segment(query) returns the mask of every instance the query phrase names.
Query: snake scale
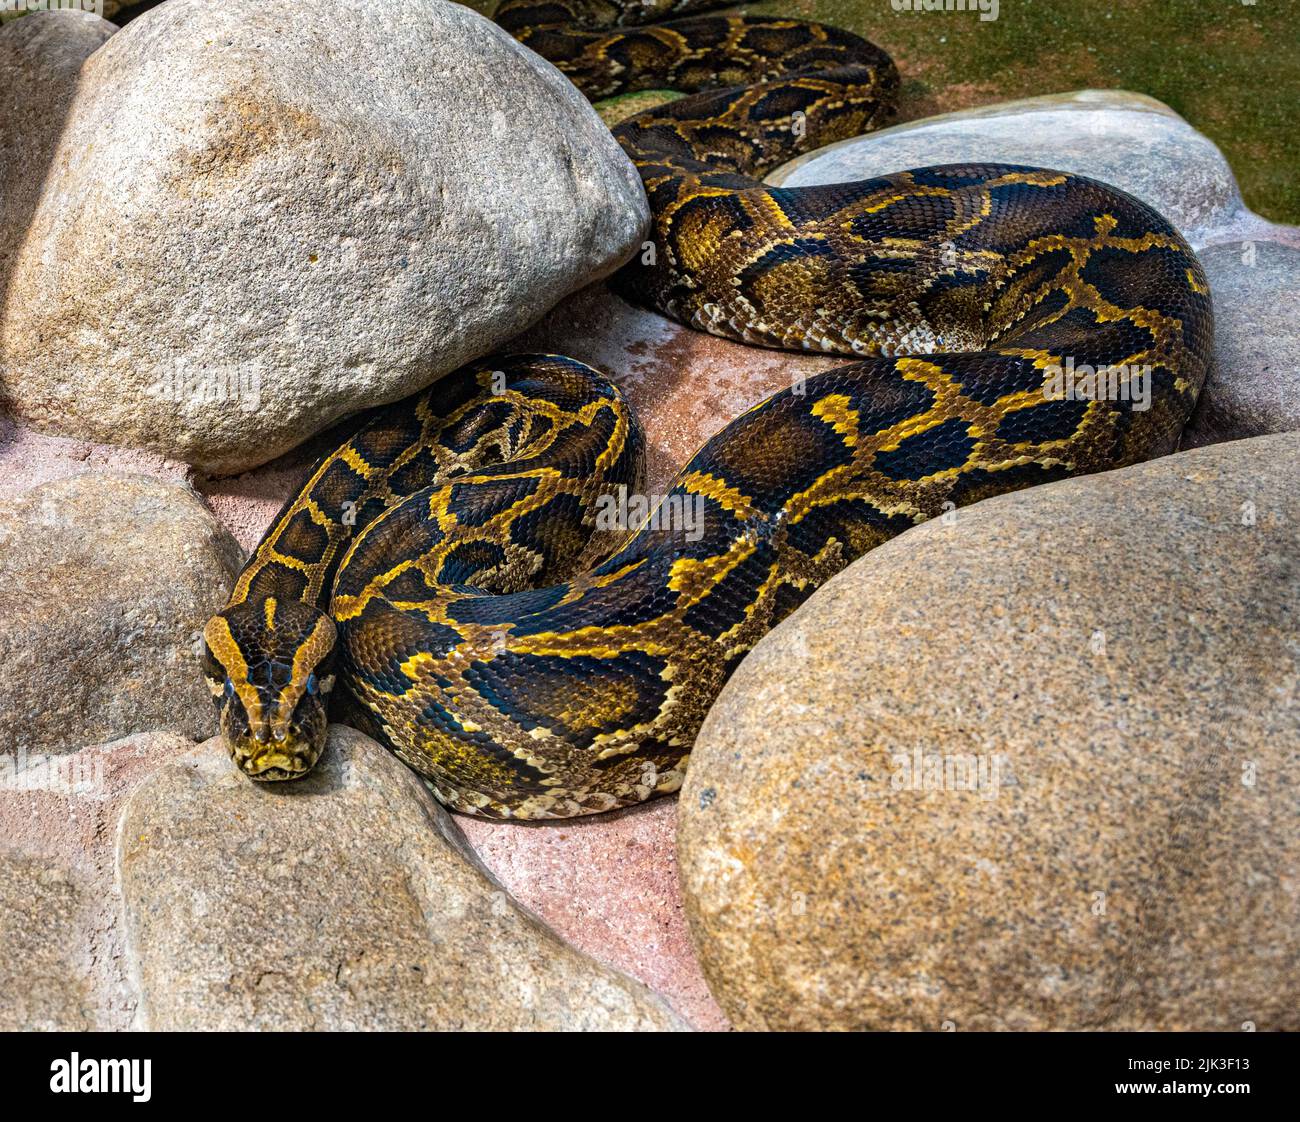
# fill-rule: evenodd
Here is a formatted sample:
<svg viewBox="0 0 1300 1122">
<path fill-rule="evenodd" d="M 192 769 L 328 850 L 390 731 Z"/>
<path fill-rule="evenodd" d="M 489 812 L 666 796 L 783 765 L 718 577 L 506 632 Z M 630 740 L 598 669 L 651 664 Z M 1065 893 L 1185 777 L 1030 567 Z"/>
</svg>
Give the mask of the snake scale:
<svg viewBox="0 0 1300 1122">
<path fill-rule="evenodd" d="M 206 625 L 204 658 L 225 739 L 239 768 L 256 779 L 294 778 L 316 763 L 330 715 L 365 729 L 421 774 L 439 800 L 459 811 L 494 817 L 547 818 L 606 811 L 678 789 L 702 719 L 735 666 L 763 635 L 848 562 L 920 521 L 996 493 L 1124 465 L 1172 451 L 1208 371 L 1213 321 L 1206 278 L 1189 246 L 1157 212 L 1119 190 L 1075 175 L 1029 167 L 969 165 L 922 168 L 852 184 L 770 189 L 758 177 L 797 152 L 869 130 L 891 113 L 898 78 L 888 55 L 852 34 L 807 22 L 706 15 L 659 21 L 714 4 L 677 0 L 505 0 L 496 21 L 556 65 L 591 98 L 668 85 L 688 95 L 620 123 L 614 134 L 639 170 L 652 208 L 654 256 L 627 264 L 612 283 L 624 296 L 698 329 L 761 346 L 843 353 L 855 360 L 772 396 L 713 436 L 676 477 L 668 500 L 699 504 L 702 534 L 651 518 L 598 551 L 595 510 L 603 495 L 640 485 L 643 438 L 621 392 L 598 372 L 564 356 L 502 355 L 469 365 L 414 397 L 368 414 L 285 506 L 248 562 L 225 608 Z M 1149 398 L 1106 391 L 1102 378 L 1069 394 L 1051 390 L 1052 368 L 1067 363 L 1148 373 Z"/>
</svg>

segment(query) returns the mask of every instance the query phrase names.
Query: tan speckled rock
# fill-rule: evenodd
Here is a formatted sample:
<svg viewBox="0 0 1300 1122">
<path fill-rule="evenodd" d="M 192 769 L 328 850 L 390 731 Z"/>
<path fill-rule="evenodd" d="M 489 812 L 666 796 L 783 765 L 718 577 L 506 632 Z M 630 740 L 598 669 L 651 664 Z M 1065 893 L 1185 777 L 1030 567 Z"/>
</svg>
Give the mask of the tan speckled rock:
<svg viewBox="0 0 1300 1122">
<path fill-rule="evenodd" d="M 0 747 L 7 751 L 63 752 L 148 730 L 172 730 L 196 737 L 215 730 L 210 692 L 197 669 L 196 638 L 207 618 L 224 603 L 242 560 L 240 549 L 189 488 L 141 475 L 84 474 L 42 485 L 0 503 Z"/>
<path fill-rule="evenodd" d="M 0 405 L 28 424 L 59 435 L 144 448 L 225 475 L 264 463 L 349 413 L 406 396 L 525 329 L 566 294 L 610 272 L 640 246 L 649 210 L 638 175 L 593 109 L 560 73 L 479 14 L 444 0 L 391 0 L 381 5 L 318 5 L 306 19 L 298 8 L 249 0 L 168 0 L 113 34 L 83 62 L 24 86 L 24 103 L 52 110 L 0 117 L 0 133 L 29 128 L 44 137 L 32 160 L 0 163 L 0 173 L 42 186 L 37 200 L 0 178 L 0 236 L 11 242 L 0 272 L 20 299 L 0 300 Z M 32 27 L 68 13 L 16 20 L 0 29 L 0 85 L 35 71 L 45 59 Z"/>
<path fill-rule="evenodd" d="M 131 1027 L 138 998 L 125 973 L 114 856 L 116 827 L 122 803 L 150 771 L 193 749 L 193 742 L 171 733 L 146 733 L 71 753 L 9 752 L 0 745 L 0 942 L 6 951 L 0 964 L 0 1030 L 36 1023 L 49 1028 L 119 1030 Z"/>
<path fill-rule="evenodd" d="M 77 887 L 67 870 L 59 865 L 0 850 L 0 945 L 5 949 L 0 958 L 0 1031 L 84 1031 L 94 1027 L 79 954 L 85 909 Z"/>
<path fill-rule="evenodd" d="M 13 286 L 12 275 L 45 186 L 45 171 L 50 165 L 76 95 L 81 66 L 117 29 L 113 24 L 90 13 L 66 11 L 32 12 L 0 26 L 0 86 L 11 100 L 0 120 L 0 329 Z M 0 373 L 5 361 L 0 353 Z M 0 378 L 0 397 L 5 385 Z"/>
<path fill-rule="evenodd" d="M 1262 240 L 1212 246 L 1198 254 L 1211 284 L 1215 310 L 1215 362 L 1183 439 L 1184 448 L 1300 428 L 1300 248 Z"/>
<path fill-rule="evenodd" d="M 252 784 L 236 771 L 216 739 L 153 774 L 133 795 L 122 816 L 117 851 L 131 969 L 142 994 L 140 1024 L 155 1029 L 676 1029 L 684 1026 L 650 990 L 568 947 L 522 909 L 480 869 L 453 822 L 402 764 L 359 732 L 335 724 L 325 756 L 310 776 L 292 784 Z"/>
<path fill-rule="evenodd" d="M 994 498 L 902 534 L 853 564 L 758 644 L 725 688 L 698 738 L 680 803 L 678 843 L 687 912 L 706 978 L 737 1028 L 1176 1029 L 1300 1029 L 1300 433 L 1198 448 L 1145 465 Z"/>
</svg>

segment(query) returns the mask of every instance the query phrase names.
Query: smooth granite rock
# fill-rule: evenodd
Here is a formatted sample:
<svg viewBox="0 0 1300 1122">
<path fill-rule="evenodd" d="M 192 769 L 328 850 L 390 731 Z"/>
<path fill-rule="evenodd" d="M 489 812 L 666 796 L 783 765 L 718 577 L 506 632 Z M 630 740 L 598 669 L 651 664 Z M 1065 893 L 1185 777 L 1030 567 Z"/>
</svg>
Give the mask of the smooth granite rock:
<svg viewBox="0 0 1300 1122">
<path fill-rule="evenodd" d="M 724 689 L 699 735 L 679 804 L 678 855 L 692 936 L 713 993 L 738 1029 L 1242 1029 L 1300 1029 L 1300 433 L 1215 445 L 1123 470 L 998 496 L 906 532 L 854 563 L 759 643 Z"/>
<path fill-rule="evenodd" d="M 1223 237 L 1226 231 L 1253 218 L 1245 208 L 1232 171 L 1217 147 L 1165 104 L 1147 96 L 1126 91 L 1084 90 L 996 104 L 917 120 L 830 145 L 785 164 L 767 177 L 770 184 L 788 187 L 853 181 L 926 165 L 963 162 L 1028 164 L 1086 175 L 1118 187 L 1149 203 L 1179 229 L 1195 249 Z"/>
<path fill-rule="evenodd" d="M 78 79 L 82 65 L 117 29 L 113 24 L 89 12 L 34 12 L 0 26 L 0 82 L 10 100 L 0 121 L 0 341 L 8 293 L 15 290 L 11 277 L 26 240 L 29 227 L 46 186 L 46 176 L 77 91 Z M 0 348 L 0 374 L 5 370 L 4 353 Z M 5 381 L 0 377 L 0 396 L 5 392 Z M 23 91 L 17 99 L 10 91 Z"/>
<path fill-rule="evenodd" d="M 140 1027 L 165 1030 L 277 1029 L 660 1030 L 685 1027 L 662 1001 L 638 983 L 579 954 L 515 904 L 481 869 L 453 823 L 406 767 L 359 732 L 334 724 L 326 752 L 311 776 L 290 784 L 253 784 L 235 770 L 215 738 L 156 772 L 133 795 L 120 820 L 118 862 L 131 970 L 141 993 Z"/>
<path fill-rule="evenodd" d="M 115 858 L 117 827 L 123 803 L 152 772 L 193 751 L 194 741 L 171 733 L 154 731 L 68 753 L 9 751 L 0 742 L 0 840 L 0 878 L 0 936 L 7 953 L 0 967 L 0 1026 L 8 1028 L 42 1010 L 43 1027 L 124 1031 L 134 1024 L 140 997 L 127 971 Z"/>
<path fill-rule="evenodd" d="M 216 727 L 209 690 L 197 668 L 196 640 L 206 619 L 224 603 L 242 560 L 240 548 L 189 488 L 142 476 L 85 474 L 39 486 L 0 503 L 0 744 L 6 750 L 62 752 L 148 730 L 171 730 L 193 736 L 209 734 Z"/>
<path fill-rule="evenodd" d="M 84 908 L 79 890 L 68 870 L 54 863 L 0 850 L 0 945 L 5 949 L 0 958 L 0 1031 L 85 1031 L 95 1027 L 84 978 L 85 966 L 78 953 L 83 942 Z M 0 782 L 0 799 L 5 796 Z"/>
<path fill-rule="evenodd" d="M 40 133 L 23 143 L 46 157 L 20 172 L 44 184 L 34 206 L 0 180 L 0 228 L 15 231 L 1 268 L 9 293 L 0 327 L 0 405 L 32 426 L 65 436 L 145 448 L 216 473 L 232 473 L 268 461 L 346 414 L 407 395 L 523 330 L 569 292 L 607 274 L 640 246 L 649 213 L 638 175 L 594 111 L 560 73 L 474 11 L 442 0 L 396 0 L 380 5 L 325 5 L 305 19 L 297 8 L 245 0 L 171 0 L 132 21 L 85 60 L 73 95 L 69 65 L 24 88 L 26 113 L 5 115 L 0 131 Z M 20 77 L 42 62 L 32 22 L 85 22 L 81 15 L 53 13 L 14 21 L 0 29 L 0 58 L 21 55 Z M 0 62 L 0 80 L 9 83 L 13 65 Z"/>
<path fill-rule="evenodd" d="M 1207 248 L 1198 254 L 1209 278 L 1215 306 L 1215 362 L 1182 442 L 1188 447 L 1300 428 L 1300 249 L 1271 242 L 1250 240 Z"/>
<path fill-rule="evenodd" d="M 676 800 L 664 798 L 620 811 L 557 822 L 523 823 L 457 815 L 455 820 L 477 856 L 514 899 L 530 909 L 571 946 L 612 967 L 623 970 L 652 988 L 697 1030 L 719 1031 L 730 1027 L 709 991 L 694 955 L 682 904 L 675 850 Z"/>
</svg>

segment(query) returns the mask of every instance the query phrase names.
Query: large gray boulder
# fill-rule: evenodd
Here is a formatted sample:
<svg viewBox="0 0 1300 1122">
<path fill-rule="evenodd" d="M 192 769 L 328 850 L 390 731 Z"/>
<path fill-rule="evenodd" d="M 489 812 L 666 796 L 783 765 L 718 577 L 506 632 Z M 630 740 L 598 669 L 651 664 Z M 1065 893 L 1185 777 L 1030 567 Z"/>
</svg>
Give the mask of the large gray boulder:
<svg viewBox="0 0 1300 1122">
<path fill-rule="evenodd" d="M 678 844 L 687 913 L 706 978 L 738 1029 L 1300 1029 L 1300 565 L 1300 432 L 1200 448 L 1139 466 L 996 497 L 906 532 L 851 565 L 759 643 L 724 689 L 701 730 L 680 798 Z"/>
<path fill-rule="evenodd" d="M 23 114 L 5 114 L 0 146 L 27 155 L 0 161 L 0 283 L 23 298 L 0 301 L 0 404 L 29 424 L 63 435 L 148 448 L 216 473 L 232 473 L 267 461 L 345 414 L 407 395 L 524 329 L 574 288 L 612 272 L 640 243 L 649 212 L 637 173 L 592 109 L 560 73 L 473 10 L 440 0 L 316 6 L 307 19 L 298 8 L 249 0 L 170 0 L 101 42 L 112 26 L 80 14 L 42 12 L 0 27 L 0 83 L 23 87 Z"/>
<path fill-rule="evenodd" d="M 120 820 L 118 858 L 130 970 L 140 990 L 139 1024 L 157 1030 L 327 1029 L 662 1030 L 686 1027 L 663 1002 L 639 983 L 576 952 L 518 906 L 482 870 L 450 818 L 408 769 L 373 741 L 346 726 L 332 725 L 328 750 L 310 776 L 290 784 L 252 784 L 234 768 L 218 738 L 153 773 L 132 795 Z"/>
<path fill-rule="evenodd" d="M 84 474 L 36 487 L 0 505 L 0 750 L 58 754 L 148 730 L 171 730 L 195 737 L 215 729 L 210 692 L 198 668 L 196 645 L 206 619 L 224 603 L 243 558 L 238 545 L 189 488 L 146 477 L 106 474 Z"/>
<path fill-rule="evenodd" d="M 1212 289 L 1215 311 L 1215 363 L 1200 396 L 1197 408 L 1182 438 L 1186 447 L 1300 428 L 1300 249 L 1274 242 L 1249 240 L 1213 246 L 1199 253 Z"/>
</svg>

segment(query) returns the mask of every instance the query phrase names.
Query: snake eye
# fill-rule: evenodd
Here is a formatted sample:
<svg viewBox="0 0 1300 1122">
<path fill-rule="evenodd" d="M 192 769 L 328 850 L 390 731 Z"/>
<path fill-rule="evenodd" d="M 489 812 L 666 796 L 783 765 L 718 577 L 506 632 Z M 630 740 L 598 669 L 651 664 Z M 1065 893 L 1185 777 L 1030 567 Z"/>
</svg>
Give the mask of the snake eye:
<svg viewBox="0 0 1300 1122">
<path fill-rule="evenodd" d="M 307 694 L 312 695 L 316 694 L 318 690 L 318 681 L 315 673 L 310 673 L 306 682 L 306 690 Z"/>
<path fill-rule="evenodd" d="M 224 685 L 224 694 L 227 699 L 235 697 L 235 690 L 232 678 L 226 677 Z"/>
</svg>

